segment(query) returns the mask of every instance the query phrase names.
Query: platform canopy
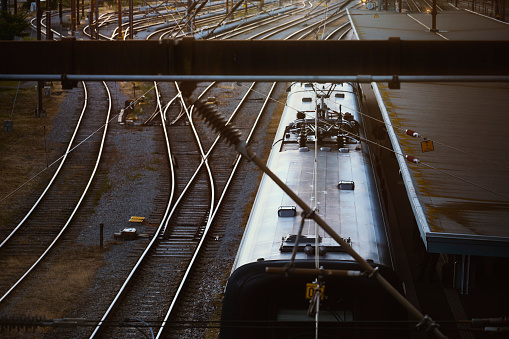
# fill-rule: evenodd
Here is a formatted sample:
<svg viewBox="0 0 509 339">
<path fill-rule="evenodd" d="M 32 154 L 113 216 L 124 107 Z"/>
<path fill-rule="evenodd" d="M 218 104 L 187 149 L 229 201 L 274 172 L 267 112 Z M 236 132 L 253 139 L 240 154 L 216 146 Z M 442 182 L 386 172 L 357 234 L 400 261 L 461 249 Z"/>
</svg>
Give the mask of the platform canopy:
<svg viewBox="0 0 509 339">
<path fill-rule="evenodd" d="M 441 83 L 422 83 L 402 84 L 401 89 L 393 90 L 382 84 L 374 84 L 376 95 L 397 156 L 406 190 L 411 203 L 421 236 L 429 252 L 486 256 L 509 257 L 509 156 L 506 152 L 509 148 L 509 84 L 500 82 L 482 83 L 476 82 L 454 83 L 447 82 Z M 403 40 L 433 39 L 437 41 L 463 41 L 467 39 L 484 40 L 503 45 L 509 40 L 509 25 L 477 14 L 465 11 L 442 11 L 437 19 L 438 33 L 430 32 L 431 16 L 426 14 L 410 13 L 379 13 L 377 20 L 373 20 L 373 12 L 364 10 L 351 10 L 350 14 L 358 39 L 385 39 L 389 36 L 398 36 Z M 442 54 L 436 54 L 436 62 L 447 62 Z M 433 152 L 426 148 L 425 141 L 433 143 Z M 476 68 L 480 62 L 471 62 L 471 68 Z"/>
</svg>

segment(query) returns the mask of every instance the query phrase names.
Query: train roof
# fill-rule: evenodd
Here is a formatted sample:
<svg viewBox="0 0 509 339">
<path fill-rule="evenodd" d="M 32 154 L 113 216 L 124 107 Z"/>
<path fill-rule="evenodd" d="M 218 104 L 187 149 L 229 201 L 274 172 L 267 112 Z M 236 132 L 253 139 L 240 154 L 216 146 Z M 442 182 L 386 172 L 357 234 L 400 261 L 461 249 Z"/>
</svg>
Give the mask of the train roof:
<svg viewBox="0 0 509 339">
<path fill-rule="evenodd" d="M 369 157 L 364 151 L 360 143 L 346 143 L 340 152 L 336 145 L 323 146 L 317 153 L 318 171 L 316 206 L 320 215 L 343 239 L 350 239 L 353 248 L 366 259 L 392 267 L 387 249 L 386 236 L 379 201 L 373 180 Z M 296 205 L 270 178 L 264 175 L 261 182 L 237 257 L 234 269 L 246 263 L 253 262 L 260 258 L 267 260 L 288 260 L 292 248 L 301 223 L 300 210 L 293 211 Z M 297 144 L 284 142 L 287 128 L 296 118 L 296 111 L 305 112 L 308 119 L 314 119 L 315 101 L 316 95 L 309 91 L 309 84 L 292 84 L 281 122 L 267 164 L 275 174 L 311 206 L 315 205 L 314 173 L 315 155 L 313 143 L 308 142 L 309 151 L 301 152 Z M 337 85 L 325 103 L 331 111 L 354 114 L 357 119 L 357 101 L 350 85 Z M 336 259 L 351 260 L 350 256 L 340 250 L 339 245 L 320 229 L 321 245 L 328 246 L 329 251 L 322 259 Z M 306 219 L 302 233 L 305 237 L 299 244 L 309 243 L 314 246 L 315 232 L 315 222 Z M 315 258 L 299 251 L 297 259 Z M 338 187 L 341 182 L 345 185 L 342 190 Z M 289 244 L 282 250 L 285 243 Z M 286 237 L 286 242 L 281 241 Z"/>
</svg>

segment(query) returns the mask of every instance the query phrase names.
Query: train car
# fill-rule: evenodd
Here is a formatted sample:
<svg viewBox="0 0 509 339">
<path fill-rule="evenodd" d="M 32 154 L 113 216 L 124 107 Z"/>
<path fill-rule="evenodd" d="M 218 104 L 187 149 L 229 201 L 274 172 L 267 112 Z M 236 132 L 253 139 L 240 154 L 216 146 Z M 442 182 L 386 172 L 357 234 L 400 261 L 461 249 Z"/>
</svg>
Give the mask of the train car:
<svg viewBox="0 0 509 339">
<path fill-rule="evenodd" d="M 347 270 L 353 272 L 361 271 L 360 267 L 342 247 L 308 218 L 303 218 L 298 207 L 271 179 L 264 175 L 260 184 L 231 275 L 226 286 L 222 312 L 220 338 L 365 338 L 404 337 L 407 332 L 404 322 L 407 318 L 406 312 L 374 280 L 367 277 L 323 276 L 315 277 L 293 273 L 296 268 L 321 268 L 325 270 Z M 290 86 L 287 101 L 267 164 L 270 169 L 305 201 L 345 240 L 392 284 L 401 291 L 402 287 L 393 268 L 382 208 L 368 148 L 365 142 L 356 87 L 348 83 L 339 84 L 295 83 Z M 267 273 L 267 267 L 285 268 L 284 274 Z"/>
</svg>

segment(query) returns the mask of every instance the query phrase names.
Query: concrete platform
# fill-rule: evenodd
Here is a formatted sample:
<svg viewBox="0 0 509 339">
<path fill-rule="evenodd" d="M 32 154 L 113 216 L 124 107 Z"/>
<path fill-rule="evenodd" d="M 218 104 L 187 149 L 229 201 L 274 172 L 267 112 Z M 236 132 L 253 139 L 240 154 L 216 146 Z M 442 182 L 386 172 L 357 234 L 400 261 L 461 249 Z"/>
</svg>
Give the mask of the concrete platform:
<svg viewBox="0 0 509 339">
<path fill-rule="evenodd" d="M 353 10 L 349 10 L 351 20 L 353 23 L 359 39 L 364 40 L 373 40 L 386 39 L 393 36 L 409 40 L 440 40 L 444 39 L 453 40 L 509 40 L 509 24 L 479 14 L 464 10 L 452 10 L 440 12 L 437 16 L 437 33 L 430 32 L 432 25 L 432 17 L 430 14 L 409 12 L 402 13 L 364 10 Z"/>
<path fill-rule="evenodd" d="M 509 156 L 507 152 L 509 145 L 509 83 L 403 83 L 400 90 L 391 90 L 384 84 L 372 83 L 396 153 L 406 188 L 422 238 L 428 252 L 503 257 L 509 257 Z M 456 10 L 441 12 L 437 17 L 437 33 L 430 32 L 432 18 L 430 14 L 385 12 L 364 10 L 350 10 L 350 17 L 358 39 L 374 40 L 395 37 L 410 40 L 509 40 L 509 25 L 468 11 Z M 425 138 L 434 142 L 434 151 L 424 153 L 421 149 L 421 143 Z M 408 129 L 413 130 L 420 134 L 420 138 L 411 137 L 404 132 Z M 418 158 L 419 164 L 406 161 L 404 155 L 410 155 Z"/>
</svg>

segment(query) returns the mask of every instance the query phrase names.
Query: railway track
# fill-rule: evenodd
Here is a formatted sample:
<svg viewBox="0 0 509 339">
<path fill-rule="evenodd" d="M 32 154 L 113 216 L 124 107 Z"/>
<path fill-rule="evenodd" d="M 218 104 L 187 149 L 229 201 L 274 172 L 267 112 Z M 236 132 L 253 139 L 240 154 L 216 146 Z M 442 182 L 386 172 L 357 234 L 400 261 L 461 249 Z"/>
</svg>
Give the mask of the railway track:
<svg viewBox="0 0 509 339">
<path fill-rule="evenodd" d="M 105 83 L 93 83 L 88 85 L 88 89 L 94 91 L 94 100 L 90 100 L 85 89 L 84 94 L 84 105 L 81 114 L 75 124 L 76 128 L 69 144 L 66 154 L 61 158 L 59 167 L 47 187 L 36 202 L 19 223 L 0 243 L 0 263 L 4 270 L 4 275 L 0 283 L 0 302 L 4 301 L 21 283 L 55 246 L 72 221 L 86 194 L 98 167 L 107 130 L 106 126 L 111 112 L 111 97 Z"/>
<path fill-rule="evenodd" d="M 178 140 L 171 141 L 172 157 L 177 164 L 176 186 L 179 198 L 175 201 L 167 220 L 158 231 L 158 236 L 147 249 L 147 254 L 139 259 L 137 272 L 130 273 L 133 278 L 125 282 L 124 287 L 114 300 L 119 301 L 111 305 L 101 324 L 110 323 L 121 324 L 123 319 L 151 319 L 156 322 L 147 324 L 157 327 L 163 322 L 168 303 L 172 298 L 173 293 L 182 289 L 182 279 L 189 275 L 188 265 L 197 254 L 198 246 L 210 237 L 206 235 L 211 226 L 213 216 L 223 198 L 217 198 L 218 194 L 225 191 L 226 183 L 230 179 L 231 167 L 237 157 L 235 151 L 230 150 L 225 154 L 227 148 L 219 149 L 220 143 L 210 141 L 212 134 L 203 123 L 198 121 L 202 126 L 193 131 L 186 130 L 194 125 L 191 115 L 192 109 L 187 112 L 187 120 L 176 119 L 181 110 L 177 107 L 174 114 L 166 114 L 166 122 L 173 122 L 170 135 L 179 135 Z M 133 336 L 137 329 L 124 327 L 108 328 L 99 325 L 91 336 L 112 337 Z M 189 144 L 193 142 L 188 136 L 194 136 L 206 141 L 197 144 L 195 150 L 191 152 Z M 213 164 L 214 171 L 207 169 L 205 158 Z M 209 154 L 212 147 L 217 147 L 216 154 Z M 217 239 L 217 233 L 211 239 Z M 185 146 L 181 152 L 181 145 Z M 244 100 L 249 101 L 246 95 Z M 194 174 L 189 177 L 189 172 Z"/>
<path fill-rule="evenodd" d="M 216 257 L 220 251 L 225 249 L 221 245 L 222 239 L 227 236 L 225 224 L 228 224 L 240 192 L 240 188 L 233 183 L 231 192 L 225 198 L 224 208 L 217 212 L 211 226 L 213 232 L 204 244 L 196 262 L 196 268 L 190 273 L 189 284 L 185 286 L 179 300 L 175 303 L 175 311 L 170 310 L 168 314 L 168 321 L 163 335 L 168 338 L 194 338 L 203 337 L 209 327 L 213 328 L 217 326 L 219 319 L 219 307 L 215 307 L 210 300 L 210 295 L 222 293 L 221 289 L 216 286 L 205 286 L 204 282 L 213 273 L 216 281 L 226 280 L 227 276 L 219 274 L 214 274 L 210 268 L 211 266 L 220 272 L 228 272 L 229 263 L 217 262 Z M 271 93 L 266 97 L 271 97 L 276 86 L 279 86 L 279 94 L 284 91 L 284 84 L 252 83 L 248 92 L 249 98 L 243 102 L 252 102 L 260 99 L 264 100 L 262 93 Z M 333 28 L 326 38 L 337 38 L 337 34 L 344 36 L 348 27 L 342 25 L 338 28 Z M 236 120 L 232 122 L 240 131 L 244 130 L 245 120 Z M 263 106 L 267 104 L 272 105 L 268 111 L 275 111 L 277 103 L 265 101 Z M 253 135 L 244 133 L 241 137 L 248 142 Z M 300 34 L 299 39 L 305 38 L 308 34 Z M 336 18 L 326 23 L 336 22 Z M 288 38 L 297 35 L 292 33 Z M 240 178 L 244 175 L 241 170 Z M 261 87 L 270 87 L 270 91 L 266 88 Z M 307 30 L 312 31 L 313 27 Z M 241 178 L 238 182 L 242 182 Z"/>
<path fill-rule="evenodd" d="M 235 151 L 219 142 L 217 149 L 208 156 L 212 175 L 203 169 L 197 175 L 192 194 L 186 194 L 197 200 L 187 200 L 187 206 L 173 212 L 169 211 L 176 203 L 176 197 L 183 195 L 185 184 L 189 183 L 193 174 L 202 163 L 202 159 L 215 142 L 210 129 L 201 121 L 196 121 L 199 136 L 208 136 L 202 140 L 203 152 L 196 147 L 193 139 L 188 138 L 191 134 L 188 130 L 190 123 L 185 114 L 180 119 L 176 118 L 182 111 L 182 106 L 176 99 L 173 105 L 167 107 L 164 126 L 170 130 L 168 136 L 171 146 L 171 153 L 169 157 L 176 168 L 177 178 L 174 184 L 170 184 L 169 174 L 160 184 L 168 191 L 175 188 L 174 199 L 168 197 L 168 193 L 159 194 L 157 213 L 150 215 L 150 220 L 163 226 L 157 230 L 154 227 L 154 244 L 151 248 L 148 240 L 139 242 L 139 251 L 131 255 L 142 258 L 136 273 L 132 273 L 136 281 L 125 285 L 126 295 L 118 294 L 116 299 L 123 304 L 111 306 L 111 314 L 103 318 L 102 323 L 108 325 L 113 323 L 122 326 L 118 328 L 106 326 L 91 336 L 115 337 L 134 336 L 140 335 L 135 325 L 141 323 L 137 320 L 154 322 L 148 324 L 156 328 L 163 323 L 167 324 L 167 332 L 161 331 L 161 335 L 173 337 L 198 336 L 204 332 L 193 332 L 188 328 L 178 332 L 172 324 L 189 321 L 189 313 L 204 321 L 210 321 L 210 297 L 203 301 L 196 301 L 196 295 L 221 294 L 221 281 L 225 279 L 231 263 L 225 262 L 218 263 L 215 259 L 218 252 L 227 252 L 233 257 L 235 253 L 230 246 L 235 240 L 222 241 L 230 237 L 228 227 L 238 229 L 238 225 L 231 225 L 231 214 L 243 209 L 238 203 L 238 197 L 241 193 L 244 180 L 252 168 L 247 164 L 235 165 L 239 160 Z M 217 89 L 212 89 L 206 96 L 216 97 L 218 108 L 225 96 L 240 97 L 237 91 L 241 88 L 248 94 L 244 100 L 243 110 L 253 111 L 247 105 L 259 106 L 266 100 L 268 90 L 274 84 L 254 84 L 250 91 L 246 84 L 220 84 Z M 242 168 L 237 176 L 241 179 L 234 180 L 229 189 L 224 189 L 234 166 Z M 244 134 L 242 138 L 246 138 L 249 125 L 243 125 L 245 118 L 234 122 Z M 170 88 L 165 90 L 160 87 L 167 102 L 174 97 L 175 91 Z M 214 276 L 215 283 L 211 288 L 204 286 L 203 281 L 208 276 Z M 195 268 L 188 270 L 185 261 L 196 260 Z M 184 274 L 193 284 L 189 286 L 180 280 Z M 274 90 L 278 93 L 284 92 L 284 84 L 279 84 Z M 173 301 L 175 310 L 167 311 L 168 301 Z M 200 252 L 188 250 L 201 244 L 203 248 Z M 269 100 L 270 111 L 276 111 L 275 104 Z M 159 150 L 160 155 L 167 157 L 166 150 Z M 197 206 L 203 207 L 203 213 L 197 213 Z M 180 294 L 181 302 L 174 294 L 177 290 Z M 208 192 L 196 194 L 194 188 L 200 188 L 200 192 Z M 213 196 L 209 192 L 213 189 L 218 193 Z M 271 118 L 263 117 L 265 125 Z M 158 297 L 166 293 L 167 297 L 163 299 Z M 149 257 L 150 263 L 144 260 L 144 256 Z M 168 281 L 175 276 L 175 282 Z M 125 323 L 123 319 L 133 319 Z M 102 311 L 107 307 L 101 306 Z M 174 202 L 168 205 L 168 201 Z"/>
<path fill-rule="evenodd" d="M 217 253 L 221 250 L 227 227 L 234 210 L 238 205 L 237 201 L 244 179 L 247 174 L 248 164 L 240 164 L 241 158 L 224 143 L 220 143 L 214 153 L 219 155 L 209 157 L 216 178 L 225 178 L 217 181 L 219 187 L 220 183 L 229 184 L 217 190 L 222 193 L 206 228 L 207 234 L 201 241 L 199 251 L 195 255 L 193 267 L 188 268 L 188 275 L 186 281 L 181 283 L 180 292 L 173 301 L 165 321 L 165 329 L 162 336 L 169 338 L 193 338 L 203 336 L 204 328 L 196 325 L 196 323 L 205 324 L 210 320 L 210 313 L 204 311 L 210 301 L 208 295 L 215 289 L 216 293 L 222 293 L 217 284 L 206 286 L 202 282 L 212 278 L 218 282 L 226 278 L 221 274 L 228 267 L 228 263 L 218 263 L 216 259 Z M 257 125 L 262 114 L 273 111 L 275 103 L 268 100 L 274 93 L 276 84 L 263 83 L 248 85 L 243 85 L 247 90 L 235 111 L 251 112 L 236 116 L 231 122 L 238 126 L 243 138 L 249 142 L 254 132 L 253 127 Z M 278 91 L 284 91 L 284 86 L 280 85 Z M 199 298 L 200 294 L 204 296 L 204 299 Z"/>
<path fill-rule="evenodd" d="M 120 301 L 116 305 L 112 304 L 91 337 L 115 337 L 134 336 L 137 330 L 134 326 L 130 328 L 123 326 L 108 328 L 102 324 L 125 324 L 124 319 L 140 319 L 153 330 L 156 336 L 181 338 L 189 334 L 190 328 L 176 329 L 172 324 L 185 322 L 190 312 L 186 306 L 197 304 L 186 298 L 193 298 L 204 286 L 199 283 L 189 287 L 188 281 L 203 281 L 203 276 L 211 273 L 209 269 L 220 246 L 220 240 L 225 234 L 225 225 L 233 209 L 222 204 L 227 198 L 228 186 L 232 181 L 232 167 L 237 168 L 240 162 L 237 152 L 209 137 L 214 134 L 207 126 L 192 118 L 193 108 L 186 110 L 181 103 L 173 106 L 173 113 L 168 113 L 172 106 L 168 106 L 164 117 L 173 129 L 171 135 L 178 135 L 178 139 L 170 139 L 171 155 L 176 167 L 176 194 L 179 198 L 173 202 L 173 207 L 163 226 L 157 231 L 158 235 L 144 257 L 139 260 L 137 273 L 130 273 L 131 280 L 125 282 L 123 290 L 115 299 Z M 265 109 L 272 92 L 277 85 L 273 84 L 252 84 L 247 90 L 237 108 L 255 103 L 260 108 L 260 101 L 264 101 L 260 113 Z M 256 121 L 260 115 L 250 113 L 247 117 L 234 118 L 241 131 L 246 131 L 243 136 L 247 141 L 252 136 L 249 132 L 256 123 L 245 118 L 253 116 Z M 236 206 L 233 195 L 228 206 Z M 213 105 L 216 99 L 209 100 L 208 104 Z M 196 128 L 192 131 L 188 130 L 196 124 Z M 190 150 L 191 143 L 196 145 Z M 179 101 L 171 99 L 175 104 Z M 171 302 L 170 309 L 166 306 Z M 195 140 L 189 139 L 194 135 Z M 280 92 L 284 86 L 280 85 Z M 212 170 L 208 167 L 210 162 Z"/>
</svg>

